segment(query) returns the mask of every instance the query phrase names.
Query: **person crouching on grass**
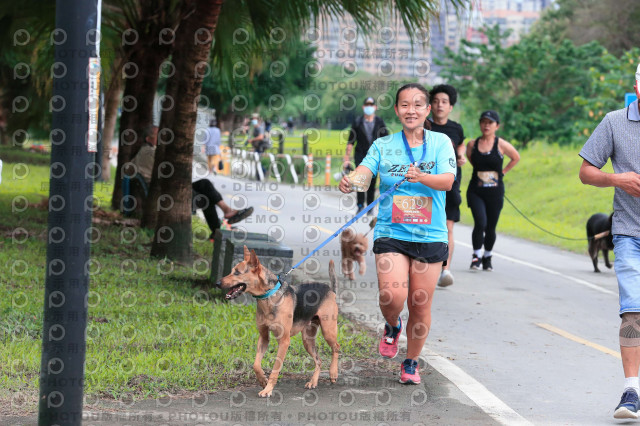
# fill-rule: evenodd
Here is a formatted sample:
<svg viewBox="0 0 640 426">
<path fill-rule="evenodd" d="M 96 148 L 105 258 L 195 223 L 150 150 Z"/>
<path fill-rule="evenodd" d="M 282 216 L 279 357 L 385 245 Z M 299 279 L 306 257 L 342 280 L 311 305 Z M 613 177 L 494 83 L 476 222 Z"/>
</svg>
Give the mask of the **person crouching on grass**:
<svg viewBox="0 0 640 426">
<path fill-rule="evenodd" d="M 451 189 L 456 173 L 456 157 L 450 140 L 446 135 L 425 130 L 423 124 L 430 110 L 428 91 L 420 84 L 411 83 L 401 87 L 396 94 L 395 111 L 403 127 L 403 131 L 374 140 L 366 156 L 352 174 L 343 177 L 338 188 L 344 193 L 352 192 L 354 182 L 368 182 L 375 173 L 380 176 L 380 193 L 384 192 L 406 176 L 406 181 L 380 203 L 374 234 L 374 251 L 379 287 L 379 301 L 381 312 L 386 321 L 384 334 L 379 345 L 379 351 L 382 357 L 393 358 L 398 354 L 398 341 L 404 325 L 399 316 L 407 300 L 409 314 L 406 325 L 407 333 L 407 355 L 401 366 L 400 383 L 419 384 L 418 359 L 430 329 L 432 297 L 441 272 L 443 262 L 448 256 L 448 237 L 445 212 L 445 192 Z"/>
</svg>

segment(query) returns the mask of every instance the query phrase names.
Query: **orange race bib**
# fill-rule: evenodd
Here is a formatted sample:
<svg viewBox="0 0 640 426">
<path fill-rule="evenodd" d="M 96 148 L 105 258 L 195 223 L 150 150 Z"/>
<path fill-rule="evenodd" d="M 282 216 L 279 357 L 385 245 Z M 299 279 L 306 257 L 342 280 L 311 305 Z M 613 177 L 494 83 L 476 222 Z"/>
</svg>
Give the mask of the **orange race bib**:
<svg viewBox="0 0 640 426">
<path fill-rule="evenodd" d="M 499 177 L 497 171 L 478 171 L 477 174 L 479 180 L 477 185 L 484 187 L 498 187 Z"/>
<path fill-rule="evenodd" d="M 393 197 L 392 214 L 392 223 L 419 224 L 431 224 L 432 208 L 432 197 L 398 196 L 399 195 Z"/>
</svg>

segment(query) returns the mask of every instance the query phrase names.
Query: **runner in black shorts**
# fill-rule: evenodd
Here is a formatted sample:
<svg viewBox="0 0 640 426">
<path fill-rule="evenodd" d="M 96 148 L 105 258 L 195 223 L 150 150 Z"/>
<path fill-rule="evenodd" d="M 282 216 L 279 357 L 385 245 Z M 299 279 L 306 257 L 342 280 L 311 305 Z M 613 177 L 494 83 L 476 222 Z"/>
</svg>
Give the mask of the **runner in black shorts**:
<svg viewBox="0 0 640 426">
<path fill-rule="evenodd" d="M 444 84 L 433 87 L 430 93 L 431 115 L 428 119 L 432 131 L 446 134 L 452 142 L 457 159 L 457 175 L 451 190 L 446 192 L 446 205 L 445 205 L 449 252 L 447 260 L 444 261 L 441 275 L 438 282 L 438 286 L 445 287 L 453 284 L 454 280 L 450 270 L 454 244 L 453 231 L 454 223 L 460 221 L 460 206 L 462 201 L 460 192 L 461 172 L 461 166 L 466 163 L 464 140 L 464 131 L 460 124 L 448 118 L 457 100 L 457 93 L 454 86 Z"/>
</svg>

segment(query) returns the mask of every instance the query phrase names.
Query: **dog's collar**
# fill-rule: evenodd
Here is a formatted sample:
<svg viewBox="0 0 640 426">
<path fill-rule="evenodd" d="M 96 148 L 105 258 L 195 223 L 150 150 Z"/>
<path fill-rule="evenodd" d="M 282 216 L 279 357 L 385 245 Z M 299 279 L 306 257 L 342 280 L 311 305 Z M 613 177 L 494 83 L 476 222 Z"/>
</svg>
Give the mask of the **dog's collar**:
<svg viewBox="0 0 640 426">
<path fill-rule="evenodd" d="M 256 295 L 252 296 L 257 299 L 265 299 L 271 296 L 276 293 L 277 290 L 281 287 L 281 283 L 280 280 L 278 280 L 275 286 L 264 294 L 263 295 L 255 296 Z"/>
</svg>

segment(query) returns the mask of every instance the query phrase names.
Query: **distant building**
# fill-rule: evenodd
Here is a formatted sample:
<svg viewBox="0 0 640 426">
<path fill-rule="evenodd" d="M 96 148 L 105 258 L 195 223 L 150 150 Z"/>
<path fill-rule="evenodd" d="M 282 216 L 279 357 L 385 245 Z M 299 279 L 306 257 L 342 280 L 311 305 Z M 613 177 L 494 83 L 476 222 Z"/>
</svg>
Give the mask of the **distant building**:
<svg viewBox="0 0 640 426">
<path fill-rule="evenodd" d="M 467 31 L 466 39 L 475 42 L 481 42 L 487 40 L 478 32 L 482 25 L 494 26 L 498 24 L 502 31 L 509 29 L 513 31 L 506 42 L 507 46 L 517 43 L 522 35 L 528 33 L 532 26 L 539 18 L 542 11 L 546 7 L 552 3 L 548 0 L 479 0 L 476 5 L 480 18 L 480 25 L 470 26 Z"/>
<path fill-rule="evenodd" d="M 315 58 L 323 68 L 326 64 L 340 65 L 343 69 L 343 75 L 347 76 L 356 71 L 365 71 L 374 75 L 384 77 L 415 77 L 424 81 L 430 72 L 429 35 L 427 30 L 422 34 L 418 34 L 412 47 L 408 34 L 400 22 L 392 23 L 381 27 L 369 34 L 366 41 L 363 36 L 359 34 L 351 17 L 346 15 L 343 19 L 333 19 L 321 22 L 319 28 L 310 30 L 306 36 L 306 40 L 311 42 L 316 48 Z"/>
<path fill-rule="evenodd" d="M 457 52 L 460 45 L 460 40 L 464 39 L 475 42 L 485 42 L 486 38 L 479 30 L 484 26 L 498 24 L 503 31 L 511 28 L 512 32 L 505 45 L 517 43 L 521 36 L 529 31 L 532 25 L 540 16 L 541 11 L 552 4 L 554 0 L 471 0 L 469 7 L 457 13 L 448 0 L 442 0 L 440 16 L 432 21 L 430 30 L 415 36 L 413 50 L 407 32 L 400 22 L 391 23 L 378 29 L 369 35 L 366 44 L 363 36 L 358 33 L 351 17 L 346 15 L 343 19 L 333 19 L 321 22 L 320 27 L 309 31 L 305 38 L 318 48 L 314 57 L 322 67 L 328 64 L 343 66 L 343 74 L 347 76 L 355 70 L 362 70 L 377 76 L 395 78 L 417 78 L 420 82 L 429 83 L 436 81 L 439 68 L 432 59 L 443 55 L 445 46 Z"/>
</svg>

